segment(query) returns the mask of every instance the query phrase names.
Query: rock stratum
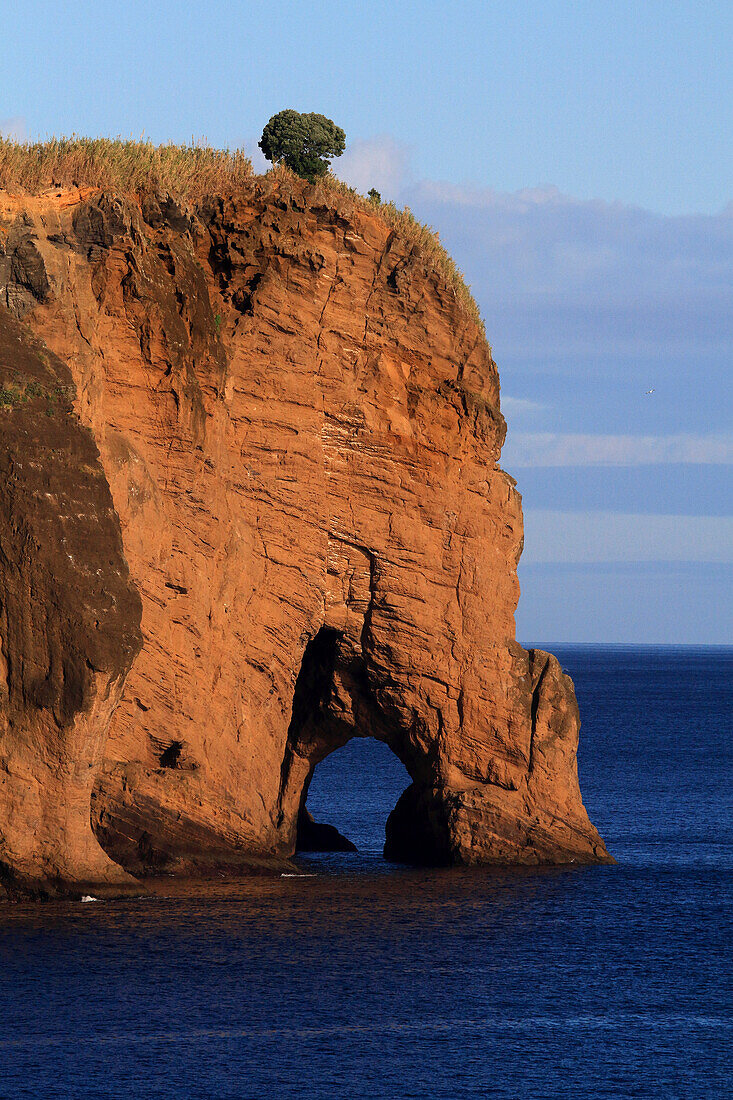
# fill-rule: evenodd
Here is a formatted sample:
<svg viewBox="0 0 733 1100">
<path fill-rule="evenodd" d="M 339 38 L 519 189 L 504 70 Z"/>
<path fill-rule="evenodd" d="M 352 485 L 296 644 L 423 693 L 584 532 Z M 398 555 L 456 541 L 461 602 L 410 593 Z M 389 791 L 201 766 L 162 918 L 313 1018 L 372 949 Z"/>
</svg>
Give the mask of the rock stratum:
<svg viewBox="0 0 733 1100">
<path fill-rule="evenodd" d="M 354 736 L 373 736 L 389 744 L 413 780 L 388 819 L 385 855 L 394 860 L 428 864 L 597 862 L 611 860 L 581 801 L 576 765 L 579 719 L 572 683 L 553 656 L 515 642 L 516 570 L 523 539 L 521 501 L 513 479 L 497 466 L 504 437 L 497 371 L 480 325 L 430 258 L 378 215 L 297 182 L 264 177 L 230 195 L 186 209 L 167 196 L 122 197 L 92 189 L 52 189 L 38 195 L 0 195 L 0 877 L 6 884 L 58 889 L 123 885 L 146 875 L 236 873 L 285 867 L 299 845 L 329 834 L 308 816 L 304 801 L 315 765 Z"/>
</svg>

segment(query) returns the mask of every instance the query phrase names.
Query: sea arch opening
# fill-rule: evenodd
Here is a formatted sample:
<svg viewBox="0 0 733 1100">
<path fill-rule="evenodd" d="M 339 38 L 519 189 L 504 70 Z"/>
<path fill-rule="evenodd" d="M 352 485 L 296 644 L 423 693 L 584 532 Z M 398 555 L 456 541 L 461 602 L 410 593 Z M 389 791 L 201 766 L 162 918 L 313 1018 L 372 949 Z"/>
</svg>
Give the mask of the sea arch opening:
<svg viewBox="0 0 733 1100">
<path fill-rule="evenodd" d="M 345 744 L 328 755 L 315 767 L 308 783 L 300 813 L 296 848 L 298 852 L 355 851 L 367 855 L 381 855 L 384 850 L 386 821 L 411 779 L 404 765 L 386 743 L 373 737 L 354 736 Z"/>
<path fill-rule="evenodd" d="M 412 779 L 409 756 L 403 758 L 404 740 L 398 729 L 392 729 L 375 703 L 372 682 L 365 663 L 363 641 L 335 628 L 323 625 L 306 645 L 295 687 L 281 786 L 282 821 L 286 828 L 292 828 L 292 848 L 297 852 L 358 851 L 382 854 L 387 819 Z"/>
</svg>

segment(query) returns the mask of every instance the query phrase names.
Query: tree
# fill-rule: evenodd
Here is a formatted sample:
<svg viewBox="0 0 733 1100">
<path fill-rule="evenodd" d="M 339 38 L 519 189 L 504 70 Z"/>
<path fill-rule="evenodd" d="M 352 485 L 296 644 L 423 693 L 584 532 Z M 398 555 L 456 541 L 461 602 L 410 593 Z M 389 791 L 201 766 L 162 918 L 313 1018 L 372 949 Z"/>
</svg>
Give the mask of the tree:
<svg viewBox="0 0 733 1100">
<path fill-rule="evenodd" d="M 382 200 L 380 192 L 375 188 L 372 188 L 368 191 L 367 196 L 370 201 L 376 204 L 380 204 Z"/>
<path fill-rule="evenodd" d="M 326 174 L 331 158 L 340 156 L 345 151 L 345 132 L 331 120 L 320 114 L 314 113 L 302 114 L 292 109 L 286 109 L 273 116 L 264 128 L 259 145 L 265 157 L 274 163 L 282 162 L 298 175 L 312 183 Z"/>
</svg>

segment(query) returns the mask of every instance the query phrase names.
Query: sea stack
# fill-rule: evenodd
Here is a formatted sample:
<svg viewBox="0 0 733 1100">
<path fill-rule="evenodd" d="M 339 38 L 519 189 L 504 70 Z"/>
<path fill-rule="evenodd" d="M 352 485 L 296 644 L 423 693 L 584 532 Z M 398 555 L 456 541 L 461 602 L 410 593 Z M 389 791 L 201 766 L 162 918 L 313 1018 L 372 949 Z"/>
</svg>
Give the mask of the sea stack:
<svg viewBox="0 0 733 1100">
<path fill-rule="evenodd" d="M 551 654 L 524 649 L 515 641 L 516 569 L 523 541 L 521 499 L 512 477 L 498 466 L 505 434 L 497 370 L 478 315 L 445 258 L 401 220 L 335 186 L 310 186 L 282 171 L 254 178 L 224 195 L 185 202 L 163 192 L 64 187 L 0 195 L 0 865 L 6 882 L 40 889 L 120 884 L 160 872 L 182 876 L 282 869 L 296 851 L 310 777 L 317 762 L 355 736 L 373 736 L 389 744 L 412 778 L 387 823 L 387 858 L 421 864 L 609 862 L 610 858 L 582 803 L 576 770 L 579 718 L 572 683 Z"/>
</svg>

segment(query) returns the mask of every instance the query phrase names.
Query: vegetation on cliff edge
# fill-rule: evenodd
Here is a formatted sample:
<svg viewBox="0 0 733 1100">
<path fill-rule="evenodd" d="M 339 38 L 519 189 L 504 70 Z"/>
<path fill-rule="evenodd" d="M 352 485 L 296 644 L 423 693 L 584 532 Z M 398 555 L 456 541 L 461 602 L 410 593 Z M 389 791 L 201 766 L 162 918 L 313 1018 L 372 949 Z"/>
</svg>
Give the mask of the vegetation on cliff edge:
<svg viewBox="0 0 733 1100">
<path fill-rule="evenodd" d="M 283 164 L 277 164 L 263 176 L 257 176 L 243 150 L 218 150 L 202 144 L 178 145 L 173 144 L 157 145 L 149 141 L 75 137 L 54 139 L 37 143 L 21 143 L 0 137 L 0 190 L 36 193 L 50 187 L 91 187 L 127 193 L 140 193 L 147 190 L 163 190 L 182 202 L 194 204 L 211 195 L 226 195 L 245 185 L 282 186 L 298 178 Z M 419 222 L 408 208 L 401 209 L 391 202 L 381 202 L 373 188 L 367 198 L 329 173 L 317 181 L 314 188 L 342 211 L 357 210 L 370 215 L 378 214 L 451 288 L 468 315 L 484 330 L 478 308 L 460 271 L 432 228 Z"/>
<path fill-rule="evenodd" d="M 251 161 L 242 150 L 218 150 L 202 144 L 179 145 L 171 144 L 156 145 L 149 141 L 95 139 L 72 136 L 36 143 L 20 143 L 0 137 L 0 189 L 19 189 L 32 193 L 53 186 L 95 187 L 136 192 L 148 189 L 164 190 L 184 200 L 194 202 L 205 195 L 226 192 L 252 178 L 253 172 Z"/>
</svg>

